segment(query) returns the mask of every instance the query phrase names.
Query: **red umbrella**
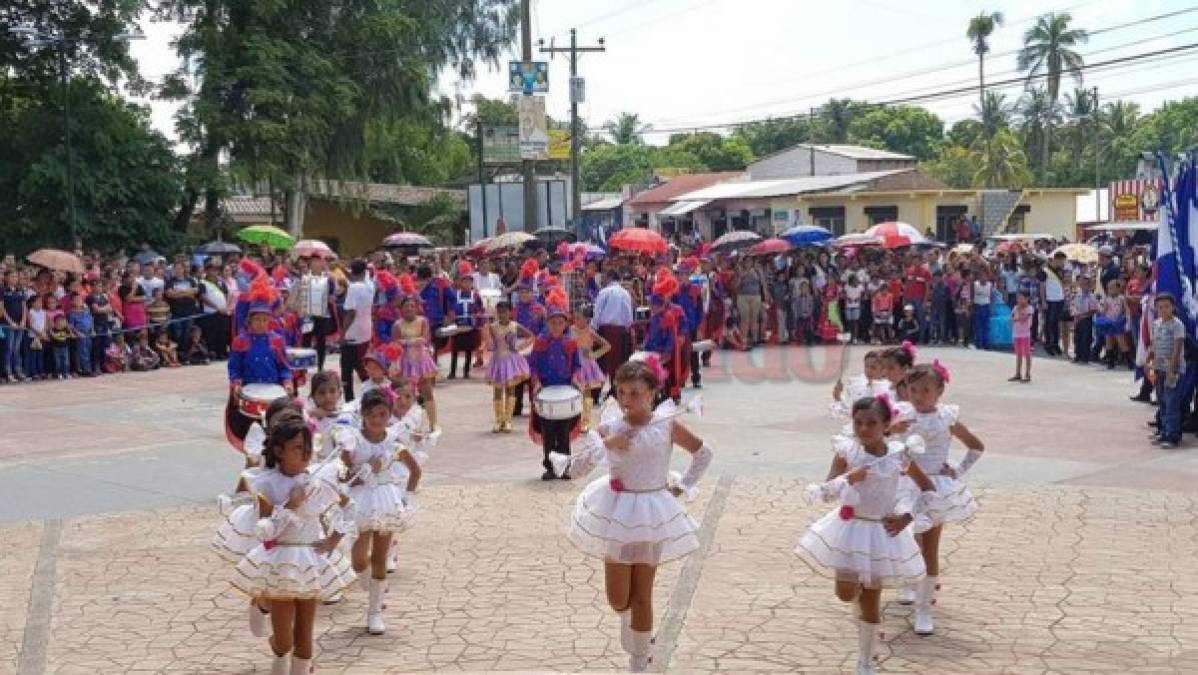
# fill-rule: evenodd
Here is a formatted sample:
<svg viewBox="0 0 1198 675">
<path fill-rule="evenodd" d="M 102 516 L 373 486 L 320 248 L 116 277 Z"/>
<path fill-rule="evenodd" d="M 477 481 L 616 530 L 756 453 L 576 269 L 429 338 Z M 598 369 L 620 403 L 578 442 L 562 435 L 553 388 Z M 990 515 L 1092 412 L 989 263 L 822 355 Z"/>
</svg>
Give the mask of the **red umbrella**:
<svg viewBox="0 0 1198 675">
<path fill-rule="evenodd" d="M 667 252 L 669 247 L 665 239 L 658 233 L 645 228 L 633 227 L 621 230 L 611 237 L 609 244 L 611 248 L 652 254 L 663 254 Z"/>
<path fill-rule="evenodd" d="M 892 221 L 878 224 L 866 230 L 865 235 L 881 238 L 885 248 L 896 248 L 914 245 L 925 241 L 924 236 L 913 226 L 905 223 Z"/>
<path fill-rule="evenodd" d="M 771 238 L 760 242 L 754 245 L 747 251 L 747 255 L 753 256 L 779 254 L 790 250 L 794 247 L 788 241 L 778 238 Z"/>
<path fill-rule="evenodd" d="M 1022 252 L 1024 246 L 1020 241 L 1014 240 L 1007 240 L 999 243 L 996 248 L 996 252 L 999 254 L 1016 253 Z"/>
</svg>

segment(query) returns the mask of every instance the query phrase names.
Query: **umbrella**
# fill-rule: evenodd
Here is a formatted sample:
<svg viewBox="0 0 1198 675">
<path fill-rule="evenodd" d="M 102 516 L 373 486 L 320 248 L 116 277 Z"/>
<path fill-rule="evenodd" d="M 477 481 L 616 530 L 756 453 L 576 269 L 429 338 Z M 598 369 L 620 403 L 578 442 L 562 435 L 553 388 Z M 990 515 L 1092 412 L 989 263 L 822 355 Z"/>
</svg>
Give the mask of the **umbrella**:
<svg viewBox="0 0 1198 675">
<path fill-rule="evenodd" d="M 562 227 L 545 227 L 539 229 L 534 232 L 535 237 L 543 242 L 550 243 L 564 241 L 574 242 L 578 236 L 573 232 Z"/>
<path fill-rule="evenodd" d="M 764 255 L 768 255 L 782 253 L 792 249 L 793 245 L 789 241 L 779 238 L 772 238 L 760 242 L 754 245 L 748 250 L 747 255 L 753 256 Z"/>
<path fill-rule="evenodd" d="M 295 244 L 295 239 L 285 231 L 273 225 L 259 224 L 244 228 L 237 233 L 237 237 L 246 242 L 257 245 L 264 245 L 274 249 L 281 249 L 290 250 Z"/>
<path fill-rule="evenodd" d="M 1066 258 L 1071 261 L 1083 264 L 1092 264 L 1098 262 L 1098 250 L 1092 245 L 1080 243 L 1064 244 L 1053 251 L 1053 257 L 1058 253 L 1064 253 Z"/>
<path fill-rule="evenodd" d="M 779 237 L 789 242 L 794 246 L 802 246 L 822 243 L 832 239 L 834 235 L 828 230 L 824 228 L 812 225 L 798 225 L 788 229 L 779 235 Z"/>
<path fill-rule="evenodd" d="M 468 247 L 465 252 L 466 256 L 475 258 L 484 257 L 487 253 L 487 248 L 493 239 L 492 237 L 488 237 L 479 240 Z"/>
<path fill-rule="evenodd" d="M 836 239 L 832 245 L 839 248 L 867 246 L 879 246 L 883 244 L 883 240 L 879 237 L 862 233 L 850 233 L 842 236 Z"/>
<path fill-rule="evenodd" d="M 486 249 L 487 254 L 495 253 L 507 249 L 513 249 L 518 248 L 531 241 L 535 241 L 536 237 L 526 232 L 520 231 L 513 231 L 493 237 Z"/>
<path fill-rule="evenodd" d="M 884 222 L 867 229 L 865 234 L 881 238 L 885 248 L 896 248 L 913 245 L 925 241 L 925 237 L 914 227 L 908 224 L 899 222 Z"/>
<path fill-rule="evenodd" d="M 961 254 L 973 254 L 976 250 L 974 244 L 965 242 L 967 243 L 958 243 L 951 251 Z"/>
<path fill-rule="evenodd" d="M 656 232 L 645 228 L 634 227 L 621 230 L 613 235 L 609 241 L 610 247 L 614 249 L 654 254 L 663 254 L 667 252 L 669 247 L 667 242 Z"/>
<path fill-rule="evenodd" d="M 85 271 L 82 263 L 79 257 L 69 252 L 56 249 L 43 248 L 35 251 L 27 256 L 27 261 L 36 265 L 53 270 L 81 274 Z"/>
<path fill-rule="evenodd" d="M 426 237 L 420 234 L 412 232 L 397 232 L 386 237 L 383 241 L 383 246 L 390 247 L 402 247 L 406 246 L 413 247 L 432 247 L 432 242 Z"/>
<path fill-rule="evenodd" d="M 337 256 L 327 244 L 319 240 L 310 239 L 298 241 L 292 251 L 297 257 L 311 257 L 332 258 Z"/>
<path fill-rule="evenodd" d="M 1014 240 L 1001 241 L 995 248 L 996 253 L 1000 254 L 1017 253 L 1022 252 L 1024 246 L 1022 242 Z"/>
<path fill-rule="evenodd" d="M 241 253 L 241 248 L 233 244 L 218 239 L 204 244 L 196 249 L 196 253 L 207 255 L 220 255 L 237 254 Z"/>
<path fill-rule="evenodd" d="M 712 251 L 726 251 L 752 245 L 762 240 L 759 234 L 745 230 L 739 230 L 730 232 L 720 237 L 713 242 L 712 247 Z"/>
<path fill-rule="evenodd" d="M 607 251 L 600 246 L 589 243 L 585 243 L 579 245 L 585 256 L 585 259 L 589 261 L 593 260 L 604 259 L 607 255 Z"/>
</svg>

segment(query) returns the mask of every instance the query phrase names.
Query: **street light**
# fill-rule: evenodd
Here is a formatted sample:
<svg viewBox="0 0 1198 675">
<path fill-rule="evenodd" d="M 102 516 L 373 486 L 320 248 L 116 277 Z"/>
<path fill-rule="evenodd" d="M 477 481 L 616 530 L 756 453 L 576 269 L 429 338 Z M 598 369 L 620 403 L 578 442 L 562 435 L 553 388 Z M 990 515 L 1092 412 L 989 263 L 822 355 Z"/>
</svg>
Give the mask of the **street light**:
<svg viewBox="0 0 1198 675">
<path fill-rule="evenodd" d="M 60 32 L 42 32 L 29 25 L 9 27 L 9 33 L 24 40 L 32 48 L 50 47 L 56 50 L 58 58 L 60 79 L 63 95 L 63 118 L 65 142 L 67 154 L 67 169 L 69 220 L 68 224 L 69 238 L 69 247 L 73 249 L 77 240 L 77 224 L 75 204 L 73 168 L 73 148 L 71 139 L 70 126 L 69 75 L 66 53 L 66 46 L 84 42 L 88 36 L 68 37 Z M 142 34 L 121 33 L 108 37 L 109 42 L 127 42 L 131 40 L 144 38 Z"/>
</svg>

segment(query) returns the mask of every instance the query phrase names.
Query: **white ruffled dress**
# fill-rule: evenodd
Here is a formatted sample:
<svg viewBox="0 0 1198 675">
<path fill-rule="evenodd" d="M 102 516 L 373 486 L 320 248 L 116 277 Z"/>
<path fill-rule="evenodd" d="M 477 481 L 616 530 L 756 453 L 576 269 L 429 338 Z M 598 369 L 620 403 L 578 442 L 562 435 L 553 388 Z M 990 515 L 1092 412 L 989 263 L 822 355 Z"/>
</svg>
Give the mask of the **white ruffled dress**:
<svg viewBox="0 0 1198 675">
<path fill-rule="evenodd" d="M 842 504 L 814 523 L 800 539 L 796 552 L 816 573 L 838 579 L 854 581 L 871 588 L 899 585 L 916 581 L 925 575 L 925 565 L 911 526 L 892 537 L 885 529 L 882 519 L 910 506 L 899 504 L 899 486 L 912 455 L 901 441 L 888 442 L 888 453 L 880 458 L 867 452 L 856 438 L 833 438 L 833 451 L 847 462 L 846 473 L 870 464 L 866 479 L 853 486 L 843 485 L 840 494 Z M 844 501 L 852 501 L 851 514 L 847 513 Z"/>
<path fill-rule="evenodd" d="M 609 473 L 589 483 L 577 499 L 568 536 L 571 542 L 585 554 L 615 563 L 658 565 L 684 557 L 700 547 L 697 535 L 698 523 L 688 514 L 681 501 L 669 491 L 669 461 L 673 451 L 672 434 L 674 403 L 668 400 L 657 408 L 651 421 L 633 432 L 628 451 L 606 451 Z M 632 429 L 616 411 L 609 419 L 605 419 L 597 430 L 602 436 Z"/>
<path fill-rule="evenodd" d="M 876 380 L 868 380 L 865 375 L 857 375 L 845 382 L 841 394 L 840 399 L 830 404 L 829 412 L 835 419 L 850 419 L 853 405 L 859 400 L 869 397 L 875 397 L 885 393 L 894 399 L 894 393 L 890 381 L 884 378 Z"/>
<path fill-rule="evenodd" d="M 230 495 L 222 494 L 217 497 L 218 510 L 223 519 L 211 543 L 212 547 L 223 560 L 232 564 L 238 563 L 251 550 L 260 543 L 255 529 L 259 518 L 257 501 L 253 492 L 245 491 Z M 252 486 L 255 479 L 265 470 L 260 468 L 249 468 L 240 473 L 240 481 L 247 487 Z"/>
<path fill-rule="evenodd" d="M 355 576 L 349 559 L 336 550 L 328 554 L 320 553 L 314 546 L 325 538 L 326 522 L 335 532 L 352 533 L 352 508 L 340 506 L 341 494 L 336 486 L 306 473 L 299 476 L 287 476 L 274 469 L 263 469 L 251 478 L 249 486 L 253 495 L 261 495 L 274 506 L 272 515 L 257 522 L 254 531 L 259 542 L 245 554 L 235 567 L 231 583 L 248 595 L 270 599 L 313 599 L 328 600 L 337 598 L 353 583 Z M 295 510 L 285 508 L 292 489 L 302 484 L 308 492 L 308 498 Z"/>
<path fill-rule="evenodd" d="M 361 532 L 368 531 L 398 533 L 406 529 L 413 514 L 406 504 L 406 478 L 401 482 L 397 482 L 393 466 L 399 462 L 396 458 L 401 449 L 396 428 L 391 426 L 380 443 L 372 443 L 358 431 L 355 446 L 350 451 L 352 461 L 347 470 L 350 479 L 349 495 L 355 504 L 357 529 Z M 382 468 L 376 474 L 369 464 L 376 459 L 381 460 Z"/>
<path fill-rule="evenodd" d="M 418 465 L 422 466 L 428 461 L 429 451 L 439 441 L 440 432 L 431 429 L 431 425 L 423 408 L 414 403 L 404 416 L 393 423 L 391 427 L 399 443 L 408 448 Z M 408 513 L 406 522 L 410 527 L 418 512 L 418 508 L 414 498 L 406 489 L 410 476 L 410 469 L 401 461 L 396 461 L 391 464 L 392 481 L 404 489 L 403 500 Z M 421 437 L 418 441 L 417 436 Z"/>
<path fill-rule="evenodd" d="M 940 473 L 945 465 L 949 463 L 949 453 L 952 443 L 951 427 L 956 424 L 959 416 L 959 406 L 950 404 L 938 404 L 934 412 L 924 413 L 916 411 L 913 405 L 905 402 L 898 404 L 899 419 L 912 422 L 907 433 L 923 437 L 927 448 L 923 454 L 915 456 L 914 461 L 935 485 L 936 489 L 934 496 L 921 502 L 922 527 L 917 527 L 917 532 L 948 523 L 962 522 L 972 517 L 977 509 L 977 502 L 963 479 L 956 479 Z M 912 494 L 918 494 L 919 489 L 910 478 L 905 478 L 902 488 Z"/>
</svg>

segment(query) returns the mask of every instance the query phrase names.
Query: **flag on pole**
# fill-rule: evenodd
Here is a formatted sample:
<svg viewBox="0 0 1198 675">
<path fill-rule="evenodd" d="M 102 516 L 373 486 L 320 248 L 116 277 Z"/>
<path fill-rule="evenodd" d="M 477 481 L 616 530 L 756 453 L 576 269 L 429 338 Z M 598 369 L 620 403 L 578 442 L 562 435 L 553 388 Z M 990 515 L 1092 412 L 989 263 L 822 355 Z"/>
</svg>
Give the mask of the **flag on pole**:
<svg viewBox="0 0 1198 675">
<path fill-rule="evenodd" d="M 1178 316 L 1184 321 L 1190 336 L 1195 336 L 1195 321 L 1198 317 L 1198 299 L 1195 295 L 1196 279 L 1195 262 L 1198 243 L 1198 173 L 1192 159 L 1188 158 L 1180 164 L 1171 190 L 1167 177 L 1164 181 L 1163 207 L 1160 211 L 1161 221 L 1154 247 L 1154 268 L 1157 293 L 1168 292 L 1178 300 Z M 1158 156 L 1163 175 L 1168 175 L 1163 157 Z"/>
</svg>

